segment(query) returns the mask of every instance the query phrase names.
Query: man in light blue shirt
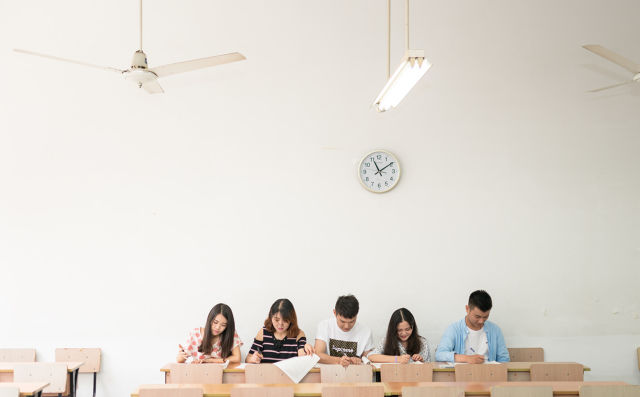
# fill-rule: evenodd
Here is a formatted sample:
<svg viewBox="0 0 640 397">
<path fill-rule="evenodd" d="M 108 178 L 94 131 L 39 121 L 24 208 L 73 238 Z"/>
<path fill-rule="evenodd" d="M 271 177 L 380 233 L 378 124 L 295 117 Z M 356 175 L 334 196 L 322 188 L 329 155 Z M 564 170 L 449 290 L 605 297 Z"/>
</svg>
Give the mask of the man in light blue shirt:
<svg viewBox="0 0 640 397">
<path fill-rule="evenodd" d="M 508 351 L 505 344 L 503 335 L 499 327 L 488 320 L 492 305 L 491 296 L 485 290 L 478 290 L 471 293 L 466 310 L 467 315 L 461 320 L 450 325 L 445 332 L 438 346 L 435 356 L 436 361 L 459 362 L 477 364 L 491 361 L 506 362 L 510 361 Z"/>
</svg>

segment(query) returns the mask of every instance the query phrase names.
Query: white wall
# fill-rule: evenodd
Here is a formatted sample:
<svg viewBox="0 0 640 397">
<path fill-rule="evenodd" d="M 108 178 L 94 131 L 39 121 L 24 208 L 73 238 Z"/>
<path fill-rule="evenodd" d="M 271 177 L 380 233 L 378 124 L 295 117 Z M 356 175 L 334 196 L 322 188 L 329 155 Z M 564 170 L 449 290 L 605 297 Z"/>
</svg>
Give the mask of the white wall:
<svg viewBox="0 0 640 397">
<path fill-rule="evenodd" d="M 52 360 L 55 347 L 96 346 L 104 349 L 98 396 L 127 396 L 138 384 L 162 382 L 159 367 L 173 359 L 189 328 L 202 325 L 211 306 L 223 300 L 233 307 L 241 336 L 248 346 L 274 298 L 289 297 L 296 305 L 302 328 L 313 337 L 317 322 L 329 315 L 336 297 L 349 291 L 361 298 L 361 318 L 381 337 L 392 310 L 404 305 L 415 313 L 422 333 L 435 345 L 447 324 L 461 317 L 469 291 L 485 287 L 495 300 L 492 318 L 503 328 L 509 346 L 544 346 L 548 360 L 581 362 L 593 368 L 587 379 L 619 379 L 640 384 L 634 349 L 640 345 L 640 159 L 640 84 L 591 95 L 584 91 L 631 78 L 628 72 L 580 48 L 581 44 L 600 43 L 640 63 L 637 36 L 638 1 L 412 1 L 412 48 L 423 48 L 434 66 L 397 110 L 380 115 L 368 107 L 385 80 L 385 1 L 150 1 L 145 4 L 144 46 L 151 66 L 233 51 L 245 53 L 248 61 L 162 80 L 166 95 L 151 96 L 128 85 L 119 76 L 10 52 L 15 47 L 124 68 L 137 47 L 137 3 L 132 1 L 0 1 L 0 262 L 2 268 L 0 346 L 36 346 L 39 360 Z M 356 163 L 369 149 L 384 148 L 398 154 L 404 173 L 396 190 L 380 196 L 366 192 L 356 179 Z M 402 52 L 402 2 L 394 1 L 393 64 Z M 90 378 L 81 377 L 81 397 L 89 394 Z"/>
</svg>

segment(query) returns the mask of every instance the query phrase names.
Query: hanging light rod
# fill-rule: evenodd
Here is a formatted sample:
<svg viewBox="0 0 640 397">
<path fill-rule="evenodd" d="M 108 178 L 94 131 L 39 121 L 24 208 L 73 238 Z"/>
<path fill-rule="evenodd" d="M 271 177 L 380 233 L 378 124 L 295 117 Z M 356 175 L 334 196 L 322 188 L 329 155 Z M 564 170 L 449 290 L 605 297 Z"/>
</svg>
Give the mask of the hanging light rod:
<svg viewBox="0 0 640 397">
<path fill-rule="evenodd" d="M 411 50 L 409 47 L 409 0 L 405 0 L 406 5 L 405 16 L 405 52 L 400 64 L 393 74 L 394 75 L 390 75 L 390 26 L 391 0 L 387 0 L 388 11 L 387 26 L 388 39 L 387 46 L 387 75 L 388 79 L 385 85 L 377 97 L 373 104 L 380 113 L 396 107 L 428 70 L 431 66 L 424 54 L 424 50 Z"/>
</svg>

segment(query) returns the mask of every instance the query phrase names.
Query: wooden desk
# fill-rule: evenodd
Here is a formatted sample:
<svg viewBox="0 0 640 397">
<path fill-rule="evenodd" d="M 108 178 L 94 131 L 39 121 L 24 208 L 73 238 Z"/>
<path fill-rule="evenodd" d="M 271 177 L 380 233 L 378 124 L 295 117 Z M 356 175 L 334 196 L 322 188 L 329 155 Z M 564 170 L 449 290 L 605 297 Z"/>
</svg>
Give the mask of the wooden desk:
<svg viewBox="0 0 640 397">
<path fill-rule="evenodd" d="M 530 366 L 535 362 L 506 362 L 508 374 L 508 381 L 530 381 Z M 434 382 L 455 382 L 455 368 L 440 368 L 441 365 L 445 365 L 448 363 L 442 362 L 434 362 L 433 379 Z M 590 371 L 589 367 L 584 366 L 584 371 Z M 543 362 L 546 363 L 552 364 L 560 362 Z"/>
<path fill-rule="evenodd" d="M 229 364 L 223 372 L 222 384 L 234 384 L 245 383 L 245 376 L 244 369 L 237 369 L 236 367 L 240 365 L 239 363 Z M 312 368 L 308 374 L 301 380 L 301 383 L 320 383 L 321 381 L 319 368 Z M 164 365 L 161 369 L 165 376 L 165 384 L 169 384 L 171 379 L 170 368 L 171 363 L 169 363 Z M 197 363 L 192 365 L 198 365 Z"/>
<path fill-rule="evenodd" d="M 7 386 L 18 387 L 20 395 L 20 397 L 40 397 L 43 389 L 50 384 L 46 382 L 19 383 L 5 382 L 0 384 L 0 388 Z"/>
<path fill-rule="evenodd" d="M 490 391 L 491 387 L 501 385 L 516 385 L 531 386 L 532 382 L 436 382 L 410 383 L 399 382 L 395 383 L 383 383 L 385 390 L 385 396 L 401 396 L 402 388 L 406 386 L 424 386 L 431 387 L 454 386 L 462 386 L 465 390 L 465 397 L 490 396 Z M 237 387 L 259 386 L 268 387 L 293 387 L 295 397 L 321 397 L 321 392 L 323 385 L 329 384 L 315 383 L 301 383 L 299 384 L 250 385 L 246 384 L 198 384 L 172 385 L 170 386 L 189 387 L 201 387 L 203 390 L 203 397 L 230 397 L 232 388 Z M 579 388 L 583 385 L 625 385 L 625 382 L 535 382 L 536 385 L 547 386 L 552 386 L 554 396 L 579 396 Z M 169 385 L 149 385 L 145 387 L 163 388 Z M 137 389 L 131 395 L 131 397 L 139 397 L 139 393 Z"/>
<path fill-rule="evenodd" d="M 83 362 L 64 362 L 67 366 L 67 382 L 64 395 L 66 396 L 75 397 L 75 394 L 77 386 L 77 380 L 79 369 L 83 364 Z M 13 369 L 15 364 L 25 364 L 23 363 L 0 362 L 0 383 L 5 382 L 13 382 Z M 57 396 L 57 394 L 52 394 L 50 393 L 45 395 Z"/>
<path fill-rule="evenodd" d="M 530 381 L 530 367 L 533 362 L 507 362 L 508 376 L 508 381 Z M 434 382 L 455 382 L 455 368 L 441 368 L 440 365 L 446 365 L 446 362 L 434 362 L 433 379 Z M 223 376 L 222 383 L 245 383 L 244 369 L 236 369 L 239 364 L 235 363 L 230 365 L 223 371 Z M 302 379 L 301 383 L 321 383 L 320 368 L 314 368 Z M 161 369 L 165 376 L 165 383 L 170 383 L 170 363 L 164 365 Z M 374 367 L 374 372 L 379 373 L 380 369 Z M 590 371 L 590 368 L 584 366 L 584 371 Z"/>
</svg>

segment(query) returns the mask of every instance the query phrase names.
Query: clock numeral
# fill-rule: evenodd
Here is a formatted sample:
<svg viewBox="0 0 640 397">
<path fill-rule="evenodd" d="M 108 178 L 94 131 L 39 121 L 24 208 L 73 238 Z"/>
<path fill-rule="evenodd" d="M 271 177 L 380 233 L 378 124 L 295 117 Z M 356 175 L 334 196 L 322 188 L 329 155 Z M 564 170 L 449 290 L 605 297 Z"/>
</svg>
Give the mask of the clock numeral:
<svg viewBox="0 0 640 397">
<path fill-rule="evenodd" d="M 385 182 L 385 186 L 389 186 L 388 182 L 386 180 Z"/>
<path fill-rule="evenodd" d="M 378 188 L 381 188 L 381 183 L 378 183 Z"/>
<path fill-rule="evenodd" d="M 380 155 L 378 155 L 376 156 L 378 160 L 380 160 L 382 156 Z"/>
<path fill-rule="evenodd" d="M 370 167 L 370 163 L 365 163 L 365 165 L 364 163 L 365 167 Z"/>
<path fill-rule="evenodd" d="M 365 181 L 368 182 L 369 181 L 369 177 L 366 177 Z"/>
<path fill-rule="evenodd" d="M 396 171 L 393 167 L 391 171 L 394 175 L 396 172 Z"/>
<path fill-rule="evenodd" d="M 391 178 L 390 176 L 390 181 L 393 181 L 394 179 L 393 175 Z"/>
<path fill-rule="evenodd" d="M 370 157 L 370 161 L 374 161 L 374 158 L 372 157 Z"/>
<path fill-rule="evenodd" d="M 362 174 L 366 174 L 366 170 L 362 170 Z"/>
</svg>

